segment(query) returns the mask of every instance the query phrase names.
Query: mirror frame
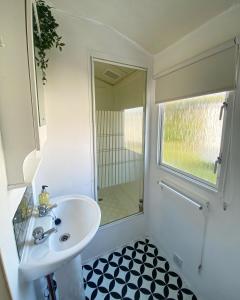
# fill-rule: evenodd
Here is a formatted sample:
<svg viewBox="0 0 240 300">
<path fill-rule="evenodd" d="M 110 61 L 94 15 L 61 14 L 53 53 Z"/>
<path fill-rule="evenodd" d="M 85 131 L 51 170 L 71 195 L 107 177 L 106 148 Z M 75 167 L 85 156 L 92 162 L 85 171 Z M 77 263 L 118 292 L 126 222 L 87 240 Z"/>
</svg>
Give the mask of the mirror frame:
<svg viewBox="0 0 240 300">
<path fill-rule="evenodd" d="M 34 42 L 33 33 L 33 13 L 35 17 L 37 24 L 38 24 L 39 24 L 38 20 L 36 4 L 35 0 L 26 0 L 26 18 L 27 40 L 28 55 L 29 65 L 29 72 L 30 76 L 29 77 L 31 89 L 32 102 L 34 122 L 34 126 L 36 131 L 39 131 L 39 127 L 45 126 L 46 124 L 45 117 L 45 113 L 43 113 L 43 117 L 41 117 L 41 113 L 38 94 L 37 73 L 36 71 L 35 56 Z M 36 134 L 37 144 L 37 148 L 39 151 L 40 147 L 40 141 L 38 136 L 40 135 Z M 40 26 L 38 25 L 39 30 L 39 35 L 40 33 Z M 43 100 L 44 102 L 44 97 Z"/>
</svg>

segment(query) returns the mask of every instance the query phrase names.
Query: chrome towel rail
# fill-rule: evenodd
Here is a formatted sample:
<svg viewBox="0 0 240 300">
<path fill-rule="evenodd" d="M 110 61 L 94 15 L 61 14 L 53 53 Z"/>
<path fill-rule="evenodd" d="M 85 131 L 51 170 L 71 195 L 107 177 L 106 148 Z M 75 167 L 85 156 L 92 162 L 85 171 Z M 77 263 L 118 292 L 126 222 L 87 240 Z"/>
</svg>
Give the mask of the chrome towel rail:
<svg viewBox="0 0 240 300">
<path fill-rule="evenodd" d="M 187 201 L 191 204 L 195 206 L 200 210 L 204 209 L 203 208 L 203 205 L 200 204 L 194 200 L 187 196 L 182 193 L 168 184 L 163 181 L 158 181 L 157 183 L 163 188 L 165 188 L 174 193 L 178 195 L 182 198 Z"/>
</svg>

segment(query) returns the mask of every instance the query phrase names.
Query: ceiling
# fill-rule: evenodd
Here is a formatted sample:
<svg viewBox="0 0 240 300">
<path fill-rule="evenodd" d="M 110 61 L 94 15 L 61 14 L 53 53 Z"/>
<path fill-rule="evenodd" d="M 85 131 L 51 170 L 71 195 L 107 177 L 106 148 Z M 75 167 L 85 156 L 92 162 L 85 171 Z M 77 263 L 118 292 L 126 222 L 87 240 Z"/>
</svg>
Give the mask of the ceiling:
<svg viewBox="0 0 240 300">
<path fill-rule="evenodd" d="M 141 46 L 147 51 L 152 54 L 158 53 L 200 26 L 212 18 L 223 12 L 235 4 L 240 2 L 240 0 L 66 0 L 51 0 L 50 2 L 56 7 L 77 15 L 95 20 L 113 28 L 129 38 Z"/>
<path fill-rule="evenodd" d="M 95 78 L 96 78 L 105 82 L 111 85 L 114 85 L 118 83 L 125 78 L 131 74 L 136 71 L 135 69 L 106 63 L 100 62 L 94 62 L 94 72 Z"/>
</svg>

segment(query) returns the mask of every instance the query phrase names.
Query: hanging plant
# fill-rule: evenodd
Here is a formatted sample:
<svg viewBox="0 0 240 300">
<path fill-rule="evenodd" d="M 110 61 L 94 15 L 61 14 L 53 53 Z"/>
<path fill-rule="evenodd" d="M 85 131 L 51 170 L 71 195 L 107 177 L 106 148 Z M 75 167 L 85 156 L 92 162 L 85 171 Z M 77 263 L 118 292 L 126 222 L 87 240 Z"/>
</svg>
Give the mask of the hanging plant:
<svg viewBox="0 0 240 300">
<path fill-rule="evenodd" d="M 35 56 L 37 66 L 41 69 L 42 73 L 42 81 L 45 86 L 47 80 L 46 75 L 46 70 L 48 66 L 49 58 L 47 58 L 46 52 L 52 48 L 55 47 L 61 51 L 63 46 L 66 45 L 62 41 L 62 36 L 59 36 L 56 30 L 59 26 L 52 14 L 51 7 L 43 0 L 36 0 L 36 5 L 39 27 L 36 19 L 33 12 L 33 26 L 34 46 L 37 50 Z M 40 34 L 39 32 L 39 28 L 40 26 Z"/>
</svg>

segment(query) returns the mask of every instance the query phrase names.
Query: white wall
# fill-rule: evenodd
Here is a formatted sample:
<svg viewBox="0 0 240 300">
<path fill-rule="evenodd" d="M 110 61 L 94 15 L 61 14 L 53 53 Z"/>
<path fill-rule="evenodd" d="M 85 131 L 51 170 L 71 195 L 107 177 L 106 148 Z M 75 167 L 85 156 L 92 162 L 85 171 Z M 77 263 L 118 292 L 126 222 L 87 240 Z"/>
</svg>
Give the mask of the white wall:
<svg viewBox="0 0 240 300">
<path fill-rule="evenodd" d="M 5 273 L 2 266 L 2 261 L 0 256 L 0 289 L 3 299 L 7 300 L 11 300 L 10 295 L 10 293 L 7 282 L 5 275 Z"/>
<path fill-rule="evenodd" d="M 36 182 L 38 192 L 41 184 L 48 184 L 52 196 L 70 193 L 81 193 L 93 196 L 93 167 L 92 136 L 91 93 L 89 54 L 93 53 L 98 56 L 137 65 L 146 65 L 151 61 L 130 43 L 105 27 L 74 18 L 58 13 L 57 18 L 67 46 L 63 50 L 63 52 L 52 55 L 48 72 L 47 101 L 46 109 L 48 128 L 48 139 L 42 163 Z M 240 176 L 239 172 L 240 168 L 238 160 L 228 179 L 227 187 L 228 193 L 226 197 L 234 199 L 232 204 L 226 212 L 223 211 L 220 199 L 215 199 L 209 192 L 201 196 L 211 202 L 210 213 L 203 267 L 201 275 L 184 270 L 183 274 L 191 283 L 194 289 L 199 292 L 205 300 L 216 300 L 237 299 L 239 292 L 239 266 L 238 251 L 240 246 L 239 235 L 240 222 L 239 216 L 240 204 L 238 200 L 239 188 L 235 180 Z M 239 7 L 224 14 L 221 20 L 218 19 L 198 30 L 155 57 L 155 73 L 220 43 L 229 38 L 233 37 L 238 30 L 237 24 Z M 152 145 L 151 160 L 150 189 L 150 207 L 145 210 L 148 211 L 149 229 L 153 238 L 166 252 L 171 257 L 173 249 L 167 249 L 163 233 L 167 233 L 173 220 L 159 217 L 163 202 L 162 195 L 156 182 L 164 176 L 156 166 L 157 109 L 153 104 L 152 132 L 150 144 Z M 235 111 L 235 133 L 234 154 L 237 158 L 237 150 L 240 146 L 238 133 L 240 128 L 239 109 Z M 101 230 L 96 238 L 96 244 L 92 244 L 90 249 L 97 249 L 92 255 L 99 253 L 97 247 L 104 236 L 114 230 L 110 228 Z M 181 182 L 182 187 L 187 191 L 192 190 L 191 186 Z M 108 242 L 108 248 L 113 247 L 118 241 Z M 196 225 L 191 219 L 192 231 Z M 195 189 L 194 194 L 199 194 L 201 190 Z M 175 213 L 175 218 L 183 217 Z M 196 242 L 192 233 L 192 243 Z M 186 247 L 186 256 L 190 253 Z M 140 232 L 133 233 L 140 236 Z M 235 181 L 235 187 L 231 186 Z M 189 215 L 184 216 L 187 220 Z"/>
<path fill-rule="evenodd" d="M 39 194 L 41 184 L 48 184 L 51 197 L 66 194 L 85 194 L 89 196 L 94 196 L 93 142 L 92 121 L 91 74 L 90 55 L 100 58 L 142 67 L 151 67 L 152 59 L 138 49 L 130 42 L 115 32 L 104 26 L 89 22 L 55 11 L 56 18 L 60 25 L 59 30 L 63 36 L 66 45 L 61 53 L 54 51 L 51 57 L 47 74 L 48 82 L 46 88 L 46 113 L 48 132 L 48 138 L 43 155 L 43 159 L 35 181 L 36 190 Z M 131 224 L 132 231 L 126 232 L 125 225 L 119 229 L 122 234 L 120 235 L 118 229 L 110 227 L 101 230 L 100 237 L 104 236 L 109 238 L 108 244 L 113 248 L 125 241 L 141 235 L 143 230 L 145 231 L 144 220 L 143 216 L 136 216 L 138 220 L 128 223 L 128 219 L 123 221 L 127 224 Z M 96 242 L 93 247 L 97 252 L 101 251 L 101 240 L 97 233 Z M 114 233 L 117 229 L 119 239 L 110 239 L 116 235 Z"/>
<path fill-rule="evenodd" d="M 99 231 L 95 237 L 85 249 L 82 254 L 82 260 L 83 264 L 94 257 L 99 257 L 111 251 L 121 247 L 122 245 L 127 244 L 132 241 L 136 241 L 141 239 L 145 237 L 146 233 L 144 218 L 143 214 L 133 216 L 127 220 L 120 220 L 113 223 L 108 224 L 103 227 L 100 227 Z"/>
<path fill-rule="evenodd" d="M 194 31 L 184 37 L 169 47 L 154 56 L 154 74 L 161 72 L 183 61 L 201 53 L 206 50 L 210 49 L 240 34 L 239 20 L 240 18 L 240 4 L 239 4 L 232 7 L 228 10 L 212 19 Z"/>
<path fill-rule="evenodd" d="M 33 284 L 27 283 L 22 282 L 18 274 L 19 261 L 16 246 L 12 223 L 13 216 L 24 192 L 24 189 L 19 189 L 10 191 L 7 191 L 7 183 L 3 150 L 1 140 L 0 138 L 0 226 L 1 230 L 0 239 L 0 250 L 2 257 L 3 264 L 8 282 L 11 294 L 13 300 L 35 300 L 35 295 L 33 287 Z"/>
<path fill-rule="evenodd" d="M 106 58 L 135 65 L 147 66 L 151 63 L 151 59 L 147 57 L 128 41 L 106 27 L 69 16 L 55 11 L 56 18 L 61 25 L 59 29 L 64 38 L 66 45 L 61 53 L 54 52 L 51 57 L 47 74 L 48 78 L 48 82 L 46 88 L 47 101 L 46 106 L 46 114 L 48 130 L 48 139 L 45 149 L 41 166 L 36 181 L 37 191 L 39 191 L 41 184 L 48 184 L 51 196 L 56 196 L 71 193 L 81 193 L 93 196 L 93 165 L 92 132 L 91 83 L 90 55 L 91 53 L 99 57 Z"/>
<path fill-rule="evenodd" d="M 114 110 L 114 106 L 115 100 L 114 102 L 113 86 L 100 80 L 95 78 L 95 100 L 96 110 Z"/>
<path fill-rule="evenodd" d="M 130 43 L 106 27 L 91 23 L 58 13 L 57 18 L 67 46 L 63 50 L 63 52 L 52 55 L 48 72 L 47 101 L 46 109 L 48 128 L 48 139 L 42 163 L 36 182 L 38 192 L 41 184 L 48 184 L 52 196 L 70 193 L 82 193 L 93 196 L 93 176 L 91 97 L 89 54 L 93 53 L 101 57 L 137 65 L 146 65 L 151 61 Z M 225 198 L 233 198 L 233 203 L 226 212 L 223 211 L 220 199 L 215 199 L 211 194 L 206 192 L 202 197 L 211 202 L 209 223 L 207 232 L 206 247 L 201 275 L 184 270 L 184 274 L 192 284 L 193 288 L 201 294 L 204 300 L 237 300 L 239 292 L 239 263 L 238 254 L 240 245 L 239 236 L 240 221 L 239 217 L 240 201 L 238 201 L 239 187 L 236 182 L 240 169 L 239 159 L 227 181 L 228 194 Z M 231 38 L 238 32 L 239 12 L 238 6 L 211 21 L 161 53 L 155 56 L 155 74 L 158 72 Z M 148 214 L 149 228 L 153 238 L 166 252 L 171 257 L 172 249 L 165 248 L 164 231 L 166 235 L 172 222 L 171 218 L 160 218 L 163 202 L 162 195 L 156 182 L 164 176 L 156 166 L 157 109 L 154 104 L 152 108 L 153 115 L 150 145 L 152 145 L 151 160 L 151 171 L 149 183 L 150 206 L 145 209 Z M 234 154 L 236 158 L 240 146 L 238 133 L 240 128 L 239 109 L 235 111 L 235 133 Z M 102 229 L 90 249 L 97 249 L 92 255 L 97 255 L 99 242 L 106 236 L 107 230 Z M 192 190 L 191 186 L 181 182 L 182 187 L 187 191 Z M 116 246 L 116 241 L 108 243 L 108 248 Z M 192 231 L 196 225 L 192 219 Z M 196 189 L 193 193 L 200 194 L 200 190 Z M 230 183 L 235 183 L 234 187 L 230 189 Z M 192 233 L 192 243 L 196 242 Z M 190 253 L 186 247 L 186 256 Z M 188 220 L 188 214 L 183 217 Z M 175 214 L 176 218 L 182 217 Z"/>
<path fill-rule="evenodd" d="M 93 181 L 94 177 L 93 168 L 92 127 L 90 66 L 89 55 L 93 54 L 99 57 L 140 66 L 151 66 L 151 58 L 137 48 L 130 42 L 108 28 L 59 13 L 55 13 L 66 44 L 62 53 L 52 52 L 48 74 L 46 113 L 48 128 L 48 141 L 44 152 L 42 164 L 35 182 L 38 194 L 41 184 L 48 184 L 51 197 L 70 193 L 80 193 L 93 196 Z M 240 208 L 239 193 L 240 163 L 238 159 L 240 120 L 240 110 L 239 105 L 235 111 L 235 124 L 233 152 L 236 162 L 228 178 L 226 199 L 233 199 L 232 204 L 225 213 L 222 208 L 220 199 L 211 199 L 211 205 L 202 275 L 194 274 L 189 278 L 187 269 L 184 275 L 190 279 L 192 284 L 203 296 L 204 300 L 237 300 L 239 293 L 239 272 L 240 266 L 239 253 L 240 243 L 239 236 L 240 220 L 239 216 Z M 164 69 L 234 36 L 239 30 L 240 7 L 237 6 L 211 21 L 161 53 L 155 56 L 155 73 Z M 0 238 L 0 247 L 8 280 L 13 298 L 21 300 L 31 300 L 35 298 L 32 285 L 23 283 L 18 277 L 18 259 L 12 225 L 12 217 L 21 197 L 23 190 L 8 192 L 2 146 L 0 146 L 0 228 L 2 228 Z M 165 242 L 160 233 L 167 232 L 171 219 L 163 221 L 159 216 L 162 206 L 162 196 L 155 182 L 164 176 L 156 167 L 156 108 L 153 104 L 152 134 L 151 139 L 152 150 L 151 155 L 150 207 L 145 209 L 148 211 L 149 228 L 154 239 L 164 248 Z M 127 241 L 139 235 L 146 229 L 143 225 L 144 220 L 133 220 L 132 224 L 137 224 L 132 233 L 127 236 Z M 119 232 L 115 228 L 101 229 L 93 248 L 94 250 L 105 237 L 107 231 L 118 237 Z M 108 242 L 108 248 L 112 248 L 119 243 L 119 238 Z M 172 249 L 164 249 L 170 256 Z M 129 227 L 123 226 L 121 233 Z M 99 251 L 105 251 L 105 247 L 101 247 Z M 204 198 L 211 198 L 207 193 Z"/>
<path fill-rule="evenodd" d="M 32 109 L 30 93 L 28 81 L 27 62 L 26 41 L 24 36 L 25 30 L 24 26 L 25 14 L 25 0 L 18 1 L 13 0 L 11 1 L 1 1 L 0 18 L 1 22 L 0 29 L 0 33 L 5 44 L 5 48 L 0 48 L 0 58 L 1 70 L 0 75 L 1 97 L 1 106 L 2 110 L 0 130 L 4 139 L 4 146 L 0 135 L 0 226 L 1 230 L 0 239 L 0 251 L 6 276 L 13 300 L 34 300 L 35 296 L 33 284 L 22 282 L 18 274 L 18 270 L 19 262 L 13 229 L 12 220 L 24 192 L 24 188 L 8 191 L 6 173 L 5 162 L 8 156 L 8 166 L 13 166 L 11 178 L 17 179 L 17 173 L 22 179 L 22 166 L 17 163 L 24 161 L 18 158 L 25 158 L 26 154 L 33 150 L 35 145 L 33 129 L 32 116 Z M 10 103 L 11 109 L 6 113 L 6 109 Z M 18 154 L 14 156 L 15 151 L 17 146 Z M 4 297 L 1 289 L 0 294 L 0 298 Z M 23 45 L 18 48 L 19 44 Z M 25 114 L 25 118 L 21 117 Z M 5 152 L 8 148 L 8 153 Z"/>
<path fill-rule="evenodd" d="M 26 16 L 29 6 L 31 12 L 31 0 L 2 0 L 0 12 L 0 34 L 6 46 L 0 48 L 0 122 L 3 146 L 5 150 L 5 158 L 7 169 L 8 184 L 12 188 L 23 185 L 28 179 L 24 175 L 23 165 L 26 161 L 26 156 L 37 148 L 38 144 L 37 119 L 35 123 L 34 115 L 37 108 L 31 89 L 29 79 L 29 68 L 28 53 L 26 31 Z M 34 162 L 34 154 L 32 158 Z"/>
<path fill-rule="evenodd" d="M 113 87 L 115 99 L 115 106 L 117 110 L 121 110 L 131 108 L 143 106 L 145 105 L 146 95 L 146 72 L 138 70 L 136 71 L 125 78 Z"/>
<path fill-rule="evenodd" d="M 157 106 L 152 104 L 152 121 L 151 136 L 150 183 L 149 188 L 150 204 L 148 217 L 149 227 L 153 240 L 161 247 L 171 261 L 173 252 L 184 249 L 183 256 L 184 261 L 182 271 L 183 275 L 191 284 L 193 290 L 204 300 L 238 300 L 240 292 L 239 277 L 240 261 L 239 257 L 240 241 L 239 235 L 240 221 L 240 202 L 239 198 L 240 192 L 239 180 L 240 176 L 240 161 L 238 157 L 240 146 L 240 85 L 239 83 L 236 105 L 234 112 L 234 129 L 232 133 L 233 140 L 232 147 L 232 156 L 233 162 L 229 171 L 228 170 L 224 200 L 220 196 L 197 187 L 192 184 L 160 170 L 157 166 Z M 234 10 L 231 10 L 216 18 L 162 52 L 155 56 L 154 69 L 155 74 L 163 70 L 231 38 L 239 31 L 240 9 L 238 5 Z M 162 193 L 157 181 L 164 179 L 170 182 L 183 192 L 201 202 L 209 201 L 210 205 L 208 225 L 206 235 L 202 272 L 198 274 L 196 264 L 189 265 L 189 261 L 193 262 L 199 250 L 199 238 L 201 234 L 199 230 L 200 219 L 191 214 L 191 210 L 184 208 L 185 202 L 165 189 Z M 231 202 L 227 210 L 223 211 L 222 200 Z M 188 227 L 183 225 L 187 223 Z"/>
</svg>

